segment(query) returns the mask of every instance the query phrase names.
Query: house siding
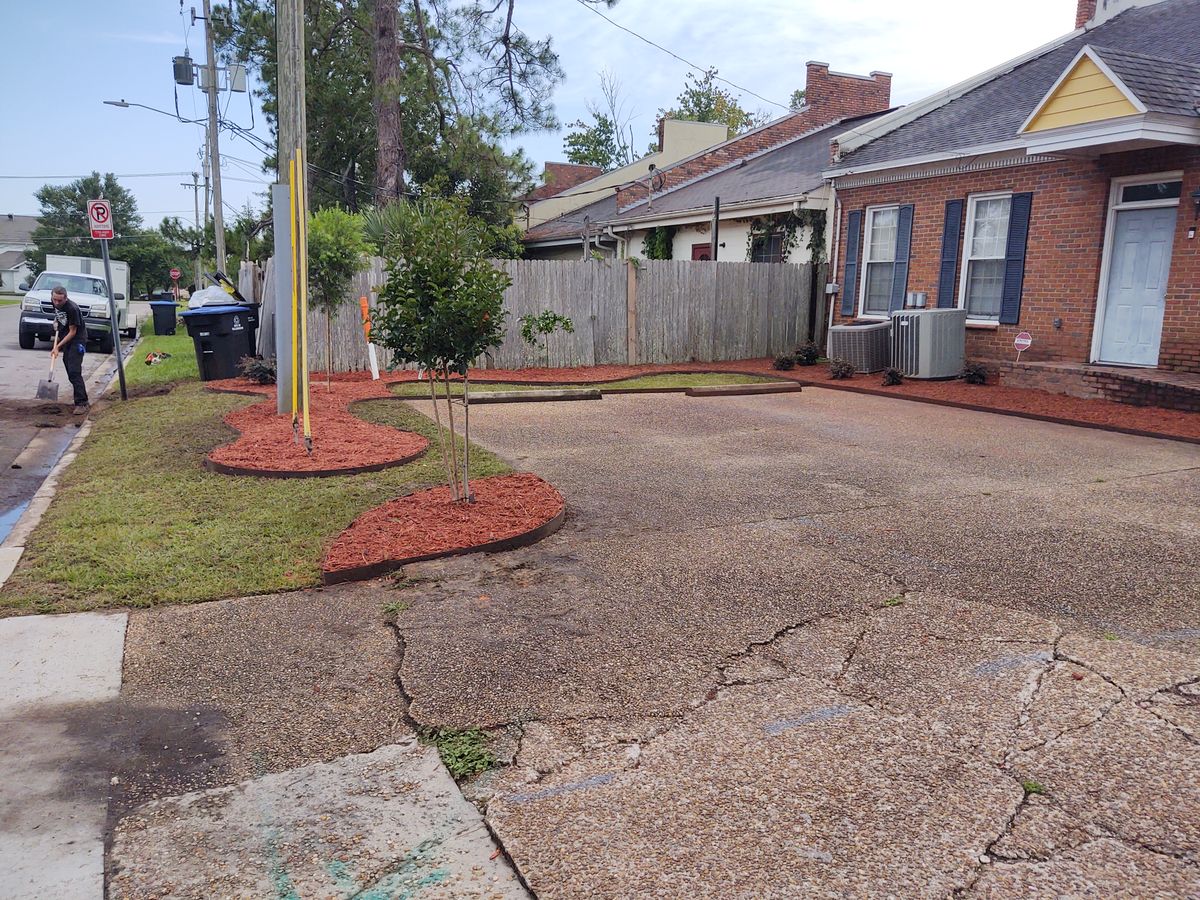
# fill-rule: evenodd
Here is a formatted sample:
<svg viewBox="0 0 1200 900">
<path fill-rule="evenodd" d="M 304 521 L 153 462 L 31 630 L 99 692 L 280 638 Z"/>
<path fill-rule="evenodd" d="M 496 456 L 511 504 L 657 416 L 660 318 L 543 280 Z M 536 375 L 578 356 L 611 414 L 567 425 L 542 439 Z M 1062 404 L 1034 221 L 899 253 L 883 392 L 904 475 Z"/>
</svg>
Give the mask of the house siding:
<svg viewBox="0 0 1200 900">
<path fill-rule="evenodd" d="M 1014 336 L 1023 331 L 1031 332 L 1035 343 L 1021 358 L 1026 361 L 1087 362 L 1090 356 L 1095 323 L 1111 178 L 1178 170 L 1184 172 L 1165 306 L 1159 368 L 1200 373 L 1200 237 L 1188 240 L 1188 229 L 1197 225 L 1191 193 L 1200 188 L 1200 149 L 1175 147 L 1107 155 L 1095 160 L 1066 160 L 852 188 L 838 188 L 841 207 L 839 266 L 846 260 L 847 221 L 850 212 L 881 204 L 911 204 L 915 205 L 907 291 L 926 291 L 933 302 L 938 290 L 946 202 L 990 191 L 1033 192 L 1020 315 L 1017 324 L 967 330 L 967 357 L 988 360 L 1012 360 Z M 854 318 L 840 315 L 835 307 L 835 323 Z M 1063 321 L 1060 329 L 1053 327 L 1055 317 Z"/>
</svg>

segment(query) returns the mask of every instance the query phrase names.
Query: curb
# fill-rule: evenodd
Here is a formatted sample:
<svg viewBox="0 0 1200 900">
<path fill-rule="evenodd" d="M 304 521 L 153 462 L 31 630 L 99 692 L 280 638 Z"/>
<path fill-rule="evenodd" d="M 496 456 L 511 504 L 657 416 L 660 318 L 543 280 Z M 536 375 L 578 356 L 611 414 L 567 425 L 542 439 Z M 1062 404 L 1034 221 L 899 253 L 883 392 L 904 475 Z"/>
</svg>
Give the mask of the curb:
<svg viewBox="0 0 1200 900">
<path fill-rule="evenodd" d="M 480 392 L 469 397 L 468 405 L 481 405 L 503 403 L 601 400 L 602 392 L 595 388 L 561 389 L 548 388 L 543 390 Z"/>
<path fill-rule="evenodd" d="M 714 397 L 758 395 L 788 393 L 800 393 L 804 387 L 798 382 L 790 383 L 762 383 L 698 386 L 687 388 L 685 394 L 690 397 Z"/>
<path fill-rule="evenodd" d="M 401 568 L 406 565 L 429 560 L 476 553 L 497 553 L 532 545 L 551 535 L 560 529 L 565 520 L 566 504 L 552 519 L 529 531 L 516 536 L 487 543 L 383 562 L 329 572 L 322 570 L 321 583 L 326 586 L 353 581 L 371 580 Z"/>
<path fill-rule="evenodd" d="M 203 462 L 204 469 L 222 475 L 283 479 L 313 478 L 352 475 L 375 472 L 407 464 L 422 458 L 429 449 L 428 445 L 420 451 L 391 461 L 364 466 L 335 469 L 311 470 L 262 470 L 228 465 L 214 461 L 206 457 Z"/>
</svg>

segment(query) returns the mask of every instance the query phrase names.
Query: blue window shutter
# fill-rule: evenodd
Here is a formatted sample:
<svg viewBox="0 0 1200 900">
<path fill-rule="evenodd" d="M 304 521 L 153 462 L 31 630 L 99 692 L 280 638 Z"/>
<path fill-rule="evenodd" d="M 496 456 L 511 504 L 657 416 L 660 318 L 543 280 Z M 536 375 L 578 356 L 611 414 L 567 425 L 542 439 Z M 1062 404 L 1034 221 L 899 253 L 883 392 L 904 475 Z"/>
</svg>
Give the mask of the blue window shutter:
<svg viewBox="0 0 1200 900">
<path fill-rule="evenodd" d="M 911 238 L 914 214 L 914 205 L 904 205 L 899 207 L 893 279 L 888 313 L 903 309 L 908 280 Z"/>
<path fill-rule="evenodd" d="M 1027 192 L 1012 194 L 1006 250 L 1005 267 L 999 321 L 1003 324 L 1017 324 L 1019 320 L 1028 235 L 1033 193 Z"/>
<path fill-rule="evenodd" d="M 856 315 L 860 247 L 864 212 L 859 210 L 849 212 L 847 226 L 847 242 L 840 314 L 848 317 Z"/>
<path fill-rule="evenodd" d="M 945 214 L 938 287 L 937 308 L 955 308 L 955 292 L 958 280 L 958 268 L 965 201 L 960 199 L 946 201 Z"/>
</svg>

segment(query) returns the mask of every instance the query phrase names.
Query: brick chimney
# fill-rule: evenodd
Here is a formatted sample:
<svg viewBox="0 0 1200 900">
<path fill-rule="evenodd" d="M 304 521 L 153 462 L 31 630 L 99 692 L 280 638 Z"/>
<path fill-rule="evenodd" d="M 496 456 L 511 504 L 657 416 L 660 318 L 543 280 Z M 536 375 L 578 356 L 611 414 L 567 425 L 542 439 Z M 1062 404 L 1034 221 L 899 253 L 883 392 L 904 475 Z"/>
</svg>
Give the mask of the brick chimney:
<svg viewBox="0 0 1200 900">
<path fill-rule="evenodd" d="M 543 183 L 523 198 L 527 201 L 535 201 L 555 196 L 577 185 L 602 175 L 604 170 L 598 166 L 558 162 L 546 162 L 543 174 Z"/>
<path fill-rule="evenodd" d="M 813 111 L 813 121 L 830 122 L 840 118 L 864 115 L 888 109 L 890 105 L 891 74 L 875 71 L 868 76 L 862 76 L 831 72 L 827 63 L 811 61 L 806 64 L 807 71 L 805 93 L 805 105 Z"/>
<path fill-rule="evenodd" d="M 1095 17 L 1097 6 L 1097 0 L 1078 0 L 1075 28 L 1080 28 L 1084 26 Z"/>
<path fill-rule="evenodd" d="M 827 63 L 808 62 L 805 105 L 798 110 L 692 158 L 656 172 L 656 192 L 665 191 L 752 154 L 772 148 L 801 135 L 842 119 L 884 111 L 890 107 L 891 73 L 872 72 L 869 77 L 831 72 Z M 622 186 L 617 193 L 618 210 L 622 211 L 647 198 L 647 183 L 644 177 L 640 181 Z M 660 120 L 660 147 L 662 138 L 662 124 Z"/>
</svg>

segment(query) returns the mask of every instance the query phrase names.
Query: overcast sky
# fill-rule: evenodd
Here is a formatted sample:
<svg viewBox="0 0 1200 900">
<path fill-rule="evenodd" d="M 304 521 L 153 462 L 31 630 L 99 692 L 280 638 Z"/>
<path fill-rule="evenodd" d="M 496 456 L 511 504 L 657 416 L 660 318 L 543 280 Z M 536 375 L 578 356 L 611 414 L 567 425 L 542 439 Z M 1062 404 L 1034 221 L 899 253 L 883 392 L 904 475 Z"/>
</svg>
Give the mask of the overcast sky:
<svg viewBox="0 0 1200 900">
<path fill-rule="evenodd" d="M 204 130 L 143 109 L 104 106 L 103 99 L 123 99 L 174 112 L 176 102 L 169 60 L 189 44 L 193 58 L 203 58 L 202 22 L 194 28 L 176 0 L 55 0 L 49 4 L 1 0 L 0 23 L 9 39 L 0 61 L 3 90 L 0 94 L 0 213 L 37 213 L 34 191 L 51 176 L 76 176 L 95 170 L 115 172 L 134 193 L 147 224 L 154 225 L 166 214 L 192 220 L 193 197 L 188 173 L 197 169 Z M 806 60 L 824 60 L 836 71 L 866 74 L 875 69 L 893 73 L 893 104 L 909 103 L 1072 30 L 1075 0 L 1008 0 L 1003 4 L 965 3 L 961 0 L 757 0 L 749 2 L 622 0 L 604 15 L 700 66 L 717 66 L 721 76 L 744 87 L 743 106 L 783 112 L 748 92 L 784 105 L 793 90 L 802 87 Z M 606 67 L 619 76 L 640 149 L 648 142 L 657 109 L 673 103 L 689 67 L 601 19 L 575 0 L 517 0 L 516 24 L 533 36 L 552 35 L 567 77 L 554 96 L 559 118 L 565 124 L 585 115 L 587 100 L 599 98 L 598 73 Z M 267 178 L 257 167 L 262 155 L 246 142 L 222 134 L 226 203 L 239 208 L 247 199 L 259 206 Z M 561 132 L 519 137 L 518 141 L 536 163 L 564 159 Z M 204 96 L 193 88 L 178 88 L 179 111 L 187 118 L 204 118 Z M 248 128 L 252 116 L 247 95 L 229 95 L 227 116 Z M 256 132 L 268 135 L 259 115 Z"/>
</svg>

